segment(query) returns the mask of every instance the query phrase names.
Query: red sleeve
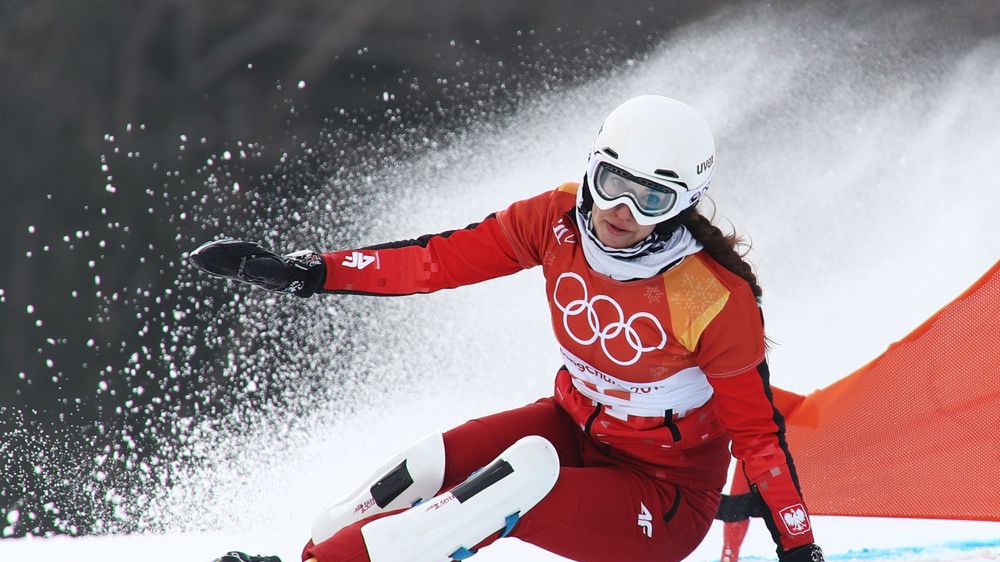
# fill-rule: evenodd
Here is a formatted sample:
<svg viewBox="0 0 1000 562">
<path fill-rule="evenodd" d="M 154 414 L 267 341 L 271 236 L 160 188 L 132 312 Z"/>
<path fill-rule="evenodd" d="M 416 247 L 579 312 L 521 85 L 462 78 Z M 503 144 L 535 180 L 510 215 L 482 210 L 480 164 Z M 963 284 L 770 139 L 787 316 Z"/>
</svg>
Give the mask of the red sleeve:
<svg viewBox="0 0 1000 562">
<path fill-rule="evenodd" d="M 558 188 L 528 199 L 516 202 L 506 209 L 464 229 L 424 236 L 416 239 L 351 250 L 340 251 L 323 254 L 327 275 L 321 291 L 328 293 L 354 293 L 380 295 L 404 295 L 429 292 L 471 284 L 517 272 L 540 264 L 544 246 L 551 235 L 551 219 L 564 213 L 575 199 L 575 184 L 565 184 Z"/>
<path fill-rule="evenodd" d="M 750 486 L 757 492 L 767 508 L 764 520 L 777 545 L 779 553 L 814 542 L 808 512 L 800 491 L 794 464 L 785 439 L 785 421 L 772 402 L 767 363 L 762 363 L 757 367 L 729 377 L 708 377 L 715 391 L 715 405 L 720 421 L 733 440 L 733 456 L 739 460 Z"/>
<path fill-rule="evenodd" d="M 322 291 L 329 293 L 353 293 L 383 295 L 403 295 L 429 292 L 471 284 L 497 277 L 511 274 L 524 268 L 516 258 L 511 243 L 501 230 L 496 215 L 491 215 L 483 221 L 459 230 L 424 236 L 417 239 L 397 242 L 353 250 L 338 251 L 323 254 L 327 272 Z"/>
<path fill-rule="evenodd" d="M 738 459 L 751 486 L 759 495 L 766 507 L 765 521 L 781 552 L 814 542 L 808 512 L 802 499 L 794 466 L 785 438 L 783 418 L 772 402 L 767 365 L 763 361 L 757 367 L 729 377 L 710 377 L 720 422 L 731 435 L 733 456 Z"/>
<path fill-rule="evenodd" d="M 779 553 L 814 542 L 807 510 L 802 499 L 792 459 L 785 440 L 784 419 L 773 403 L 768 370 L 764 357 L 764 333 L 760 310 L 748 287 L 735 287 L 729 300 L 703 333 L 697 359 L 714 390 L 714 400 L 721 424 L 731 435 L 733 456 L 738 460 L 749 483 L 766 506 L 764 519 L 779 549 Z"/>
</svg>

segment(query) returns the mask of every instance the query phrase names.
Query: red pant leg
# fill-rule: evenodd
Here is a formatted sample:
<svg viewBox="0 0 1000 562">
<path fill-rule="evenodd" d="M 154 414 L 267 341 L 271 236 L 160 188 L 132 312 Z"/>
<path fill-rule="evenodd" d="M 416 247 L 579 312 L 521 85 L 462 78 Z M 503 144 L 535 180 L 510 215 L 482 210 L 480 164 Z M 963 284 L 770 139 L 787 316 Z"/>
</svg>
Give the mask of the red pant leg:
<svg viewBox="0 0 1000 562">
<path fill-rule="evenodd" d="M 693 490 L 653 478 L 619 458 L 605 454 L 606 450 L 587 437 L 551 398 L 525 407 L 469 422 L 444 434 L 450 469 L 445 472 L 448 486 L 457 484 L 470 472 L 490 461 L 503 450 L 524 435 L 535 434 L 545 437 L 556 447 L 562 467 L 555 487 L 541 502 L 524 515 L 513 531 L 512 536 L 574 560 L 594 562 L 643 561 L 669 562 L 682 560 L 700 544 L 711 525 L 719 503 L 721 490 Z M 711 463 L 703 470 L 716 471 L 715 462 L 728 463 L 728 449 L 722 440 L 710 447 L 724 453 L 696 456 L 699 461 Z M 476 546 L 481 549 L 496 540 L 496 534 Z"/>
<path fill-rule="evenodd" d="M 541 502 L 524 515 L 511 535 L 515 537 L 570 559 L 591 562 L 619 562 L 623 560 L 634 562 L 678 562 L 688 556 L 700 543 L 708 531 L 719 503 L 720 495 L 718 491 L 693 490 L 657 480 L 626 467 L 592 467 L 562 468 L 555 487 Z"/>
</svg>

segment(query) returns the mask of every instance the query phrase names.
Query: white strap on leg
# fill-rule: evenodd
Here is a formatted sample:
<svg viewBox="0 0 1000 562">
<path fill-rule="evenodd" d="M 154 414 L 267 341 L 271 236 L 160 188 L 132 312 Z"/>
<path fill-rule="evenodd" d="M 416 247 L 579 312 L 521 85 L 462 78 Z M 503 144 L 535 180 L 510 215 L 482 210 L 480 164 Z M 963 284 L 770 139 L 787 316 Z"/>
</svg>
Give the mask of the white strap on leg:
<svg viewBox="0 0 1000 562">
<path fill-rule="evenodd" d="M 404 512 L 368 523 L 361 530 L 371 562 L 444 562 L 450 560 L 453 553 L 469 549 L 510 523 L 508 516 L 518 513 L 522 515 L 543 499 L 555 485 L 560 467 L 557 453 L 549 441 L 539 436 L 528 436 L 515 443 L 491 463 L 451 490 Z"/>
<path fill-rule="evenodd" d="M 366 517 L 387 511 L 411 506 L 418 502 L 432 497 L 439 492 L 443 484 L 445 465 L 445 453 L 442 433 L 432 433 L 418 441 L 377 470 L 371 478 L 345 497 L 330 504 L 315 519 L 311 531 L 312 540 L 318 544 L 341 529 Z"/>
</svg>

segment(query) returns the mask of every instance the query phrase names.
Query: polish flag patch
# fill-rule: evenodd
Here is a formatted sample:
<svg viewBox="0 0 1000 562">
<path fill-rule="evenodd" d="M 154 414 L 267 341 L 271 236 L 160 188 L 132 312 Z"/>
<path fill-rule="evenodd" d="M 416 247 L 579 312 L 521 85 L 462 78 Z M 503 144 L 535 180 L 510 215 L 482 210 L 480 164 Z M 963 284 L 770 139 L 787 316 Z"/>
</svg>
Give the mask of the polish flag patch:
<svg viewBox="0 0 1000 562">
<path fill-rule="evenodd" d="M 804 507 L 802 504 L 796 504 L 780 510 L 778 514 L 790 534 L 795 535 L 803 534 L 811 530 L 808 516 Z"/>
</svg>

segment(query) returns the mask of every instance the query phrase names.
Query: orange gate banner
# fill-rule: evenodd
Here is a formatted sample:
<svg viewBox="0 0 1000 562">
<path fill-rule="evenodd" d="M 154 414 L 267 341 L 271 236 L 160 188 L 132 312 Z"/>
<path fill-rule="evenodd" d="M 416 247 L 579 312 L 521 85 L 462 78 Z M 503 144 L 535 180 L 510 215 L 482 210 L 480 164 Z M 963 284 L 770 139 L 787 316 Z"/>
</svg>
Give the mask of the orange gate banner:
<svg viewBox="0 0 1000 562">
<path fill-rule="evenodd" d="M 776 390 L 776 403 L 786 416 L 787 437 L 800 478 L 803 495 L 811 513 L 825 515 L 955 519 L 1000 521 L 1000 261 L 969 289 L 873 361 L 838 382 L 804 397 Z"/>
<path fill-rule="evenodd" d="M 787 441 L 792 452 L 805 500 L 812 515 L 824 515 L 1000 521 L 1000 260 L 987 273 L 953 301 L 874 360 L 834 384 L 804 396 L 773 387 L 775 404 L 786 417 Z M 725 528 L 722 560 L 736 561 L 752 508 L 742 511 L 739 502 L 733 502 Z M 746 498 L 747 484 L 742 475 L 734 480 L 731 499 Z"/>
</svg>

